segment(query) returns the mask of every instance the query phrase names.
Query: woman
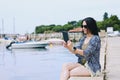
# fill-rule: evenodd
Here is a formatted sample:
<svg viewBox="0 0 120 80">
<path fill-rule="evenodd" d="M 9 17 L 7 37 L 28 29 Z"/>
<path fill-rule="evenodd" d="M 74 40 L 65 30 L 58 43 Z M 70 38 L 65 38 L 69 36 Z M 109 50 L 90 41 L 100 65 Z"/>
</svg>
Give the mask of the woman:
<svg viewBox="0 0 120 80">
<path fill-rule="evenodd" d="M 64 41 L 64 47 L 65 47 L 74 54 L 78 57 L 78 63 L 72 63 L 64 64 L 62 70 L 60 80 L 67 80 L 72 76 L 98 76 L 100 75 L 101 67 L 99 57 L 100 59 L 100 52 L 101 42 L 100 38 L 98 34 L 98 29 L 96 23 L 96 22 L 93 18 L 89 17 L 88 17 L 84 19 L 83 19 L 81 24 L 83 29 L 84 34 L 85 34 L 80 40 L 78 46 L 74 47 L 73 46 L 71 41 L 68 41 L 66 44 Z"/>
</svg>

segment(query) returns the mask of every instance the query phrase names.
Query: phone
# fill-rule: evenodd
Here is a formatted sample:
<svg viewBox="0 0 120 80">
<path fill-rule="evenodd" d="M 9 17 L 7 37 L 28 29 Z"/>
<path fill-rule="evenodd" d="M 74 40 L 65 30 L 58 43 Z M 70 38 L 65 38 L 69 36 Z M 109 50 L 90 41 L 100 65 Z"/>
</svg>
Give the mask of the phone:
<svg viewBox="0 0 120 80">
<path fill-rule="evenodd" d="M 64 41 L 67 42 L 69 39 L 68 32 L 66 31 L 64 31 L 62 32 Z"/>
</svg>

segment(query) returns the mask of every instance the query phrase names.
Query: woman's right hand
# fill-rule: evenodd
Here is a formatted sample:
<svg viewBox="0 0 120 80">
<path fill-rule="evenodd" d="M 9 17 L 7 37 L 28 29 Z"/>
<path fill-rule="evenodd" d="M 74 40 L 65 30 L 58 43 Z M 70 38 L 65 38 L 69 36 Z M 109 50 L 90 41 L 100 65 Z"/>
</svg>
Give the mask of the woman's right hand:
<svg viewBox="0 0 120 80">
<path fill-rule="evenodd" d="M 67 44 L 64 40 L 63 45 L 64 47 L 71 51 L 73 47 L 73 45 L 71 41 L 69 41 L 71 40 L 67 41 Z"/>
<path fill-rule="evenodd" d="M 64 40 L 63 42 L 63 46 L 66 48 L 67 48 L 67 44 Z"/>
</svg>

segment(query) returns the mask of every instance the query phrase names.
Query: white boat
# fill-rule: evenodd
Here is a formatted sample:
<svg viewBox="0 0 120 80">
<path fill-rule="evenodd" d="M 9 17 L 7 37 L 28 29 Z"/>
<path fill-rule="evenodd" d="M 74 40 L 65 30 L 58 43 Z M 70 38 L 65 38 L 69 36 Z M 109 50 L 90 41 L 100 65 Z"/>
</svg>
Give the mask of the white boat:
<svg viewBox="0 0 120 80">
<path fill-rule="evenodd" d="M 7 49 L 11 48 L 12 49 L 19 49 L 32 48 L 44 48 L 49 45 L 49 43 L 45 41 L 37 41 L 39 42 L 33 41 L 29 41 L 31 42 L 14 42 L 6 46 Z"/>
</svg>

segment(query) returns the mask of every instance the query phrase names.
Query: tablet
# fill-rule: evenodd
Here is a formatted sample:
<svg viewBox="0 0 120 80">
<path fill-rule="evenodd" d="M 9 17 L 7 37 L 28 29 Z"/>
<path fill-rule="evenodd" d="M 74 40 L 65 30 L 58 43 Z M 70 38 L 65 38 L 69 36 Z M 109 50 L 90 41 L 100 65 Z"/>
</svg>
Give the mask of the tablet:
<svg viewBox="0 0 120 80">
<path fill-rule="evenodd" d="M 64 41 L 67 42 L 69 39 L 68 32 L 67 31 L 63 31 L 62 33 Z"/>
</svg>

